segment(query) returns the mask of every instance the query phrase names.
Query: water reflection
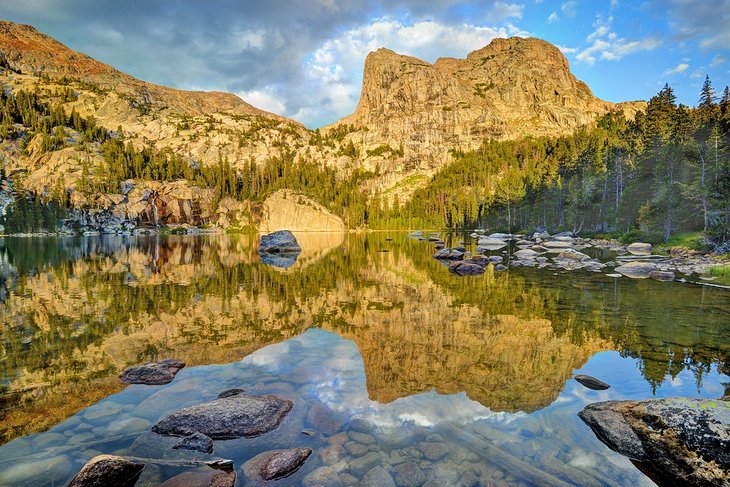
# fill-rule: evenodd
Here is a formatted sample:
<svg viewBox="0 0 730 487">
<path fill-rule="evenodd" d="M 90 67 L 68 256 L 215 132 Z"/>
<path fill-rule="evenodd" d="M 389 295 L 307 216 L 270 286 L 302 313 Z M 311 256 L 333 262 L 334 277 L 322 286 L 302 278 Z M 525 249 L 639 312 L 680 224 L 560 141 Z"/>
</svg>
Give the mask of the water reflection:
<svg viewBox="0 0 730 487">
<path fill-rule="evenodd" d="M 398 234 L 297 234 L 303 250 L 296 264 L 285 271 L 260 263 L 255 236 L 171 237 L 67 239 L 5 239 L 2 243 L 2 372 L 2 437 L 4 441 L 48 428 L 122 388 L 115 376 L 127 365 L 172 356 L 193 364 L 232 363 L 267 345 L 282 342 L 316 326 L 353 340 L 361 356 L 368 399 L 383 404 L 394 404 L 432 389 L 441 394 L 462 394 L 491 412 L 541 412 L 559 398 L 572 372 L 603 351 L 616 350 L 637 366 L 648 394 L 678 377 L 701 392 L 714 367 L 726 372 L 730 350 L 729 294 L 725 290 L 650 281 L 617 280 L 598 275 L 573 272 L 555 276 L 550 272 L 523 268 L 466 278 L 454 276 L 430 257 L 431 247 Z M 613 363 L 596 375 L 612 379 Z"/>
<path fill-rule="evenodd" d="M 581 372 L 605 371 L 605 364 L 620 365 L 609 375 L 623 378 L 614 390 L 598 392 L 588 390 L 570 380 L 557 401 L 535 414 L 496 412 L 463 394 L 442 395 L 432 391 L 397 399 L 387 404 L 372 400 L 366 386 L 366 373 L 360 352 L 355 343 L 323 330 L 310 330 L 297 337 L 263 348 L 242 360 L 228 364 L 183 369 L 172 383 L 161 387 L 132 386 L 81 411 L 49 431 L 13 441 L 0 448 L 0 485 L 31 486 L 64 484 L 90 458 L 101 452 L 169 462 L 192 457 L 188 453 L 170 449 L 179 439 L 162 437 L 149 432 L 150 425 L 179 408 L 213 399 L 222 390 L 240 386 L 252 393 L 275 393 L 294 401 L 294 410 L 275 432 L 253 439 L 215 441 L 214 457 L 233 459 L 242 485 L 240 466 L 261 451 L 296 446 L 311 447 L 315 452 L 302 469 L 287 480 L 287 485 L 319 485 L 311 479 L 325 471 L 331 481 L 353 486 L 377 465 L 399 480 L 411 479 L 410 485 L 473 485 L 478 482 L 490 485 L 652 485 L 627 459 L 606 449 L 575 416 L 588 401 L 634 397 L 645 393 L 648 386 L 638 370 L 612 352 L 600 353 L 591 358 Z M 179 472 L 157 465 L 150 460 L 137 485 L 158 485 Z M 691 374 L 685 370 L 661 389 L 661 395 L 682 395 L 694 393 Z M 717 370 L 711 370 L 705 395 L 718 394 Z M 303 427 L 320 433 L 313 436 L 301 435 Z"/>
</svg>

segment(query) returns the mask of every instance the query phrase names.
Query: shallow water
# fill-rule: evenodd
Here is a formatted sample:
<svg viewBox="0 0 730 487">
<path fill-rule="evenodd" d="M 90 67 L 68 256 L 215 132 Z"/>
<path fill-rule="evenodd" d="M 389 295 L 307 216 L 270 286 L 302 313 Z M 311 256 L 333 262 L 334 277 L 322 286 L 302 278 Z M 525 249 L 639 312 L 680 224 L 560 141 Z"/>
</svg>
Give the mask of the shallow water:
<svg viewBox="0 0 730 487">
<path fill-rule="evenodd" d="M 240 466 L 260 451 L 306 445 L 315 451 L 303 468 L 280 484 L 297 485 L 325 466 L 346 485 L 355 485 L 379 465 L 401 485 L 640 485 L 652 485 L 629 461 L 602 445 L 576 415 L 588 403 L 601 400 L 679 396 L 720 397 L 726 388 L 730 347 L 730 290 L 686 284 L 611 278 L 599 273 L 519 268 L 472 277 L 457 277 L 431 258 L 432 246 L 397 233 L 369 234 L 299 234 L 303 250 L 294 266 L 284 270 L 259 263 L 254 237 L 176 237 L 53 239 L 5 239 L 2 243 L 2 404 L 0 485 L 64 485 L 94 454 L 109 453 L 168 460 L 189 459 L 196 456 L 169 449 L 171 442 L 148 432 L 153 423 L 179 408 L 213 399 L 223 390 L 238 386 L 256 393 L 275 393 L 292 399 L 296 407 L 278 430 L 256 439 L 216 441 L 212 457 L 234 459 L 240 485 L 246 485 Z M 123 386 L 115 376 L 127 365 L 170 356 L 189 363 L 168 386 Z M 146 467 L 138 485 L 156 485 L 180 472 L 175 466 L 157 464 Z M 570 378 L 575 372 L 593 375 L 613 386 L 605 391 L 590 391 Z M 313 437 L 301 434 L 303 428 L 317 432 Z"/>
</svg>

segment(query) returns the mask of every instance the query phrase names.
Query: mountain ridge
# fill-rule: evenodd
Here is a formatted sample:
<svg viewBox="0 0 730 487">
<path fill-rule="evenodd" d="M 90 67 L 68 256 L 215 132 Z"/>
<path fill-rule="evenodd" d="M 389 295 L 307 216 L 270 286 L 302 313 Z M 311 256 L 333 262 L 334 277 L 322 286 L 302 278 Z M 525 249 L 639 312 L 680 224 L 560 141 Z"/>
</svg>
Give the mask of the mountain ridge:
<svg viewBox="0 0 730 487">
<path fill-rule="evenodd" d="M 255 107 L 234 94 L 217 91 L 191 91 L 177 89 L 146 82 L 120 71 L 85 54 L 71 49 L 52 37 L 39 31 L 30 25 L 14 23 L 0 19 L 0 56 L 13 68 L 34 74 L 41 73 L 52 75 L 81 77 L 107 87 L 136 95 L 142 98 L 142 102 L 157 102 L 166 105 L 179 114 L 193 116 L 204 115 L 212 111 L 217 112 L 225 111 L 240 115 L 257 115 L 299 124 L 285 117 Z"/>
</svg>

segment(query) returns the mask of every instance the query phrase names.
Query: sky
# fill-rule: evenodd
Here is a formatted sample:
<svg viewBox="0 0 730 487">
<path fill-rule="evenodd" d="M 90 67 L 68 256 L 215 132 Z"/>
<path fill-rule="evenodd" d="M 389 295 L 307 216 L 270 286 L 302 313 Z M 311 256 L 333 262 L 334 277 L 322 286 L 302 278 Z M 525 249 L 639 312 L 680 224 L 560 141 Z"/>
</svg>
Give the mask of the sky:
<svg viewBox="0 0 730 487">
<path fill-rule="evenodd" d="M 368 52 L 384 47 L 431 62 L 442 56 L 463 58 L 469 52 L 487 45 L 494 37 L 529 36 L 542 38 L 558 46 L 569 60 L 573 73 L 590 86 L 596 96 L 613 102 L 651 98 L 667 81 L 675 90 L 679 102 L 695 106 L 705 75 L 709 75 L 718 93 L 730 82 L 730 0 L 563 0 L 470 0 L 210 0 L 205 2 L 194 0 L 0 0 L 0 19 L 29 24 L 73 48 L 145 81 L 182 89 L 229 91 L 256 106 L 294 119 L 312 128 L 326 125 L 353 112 L 359 99 L 364 61 Z"/>
</svg>

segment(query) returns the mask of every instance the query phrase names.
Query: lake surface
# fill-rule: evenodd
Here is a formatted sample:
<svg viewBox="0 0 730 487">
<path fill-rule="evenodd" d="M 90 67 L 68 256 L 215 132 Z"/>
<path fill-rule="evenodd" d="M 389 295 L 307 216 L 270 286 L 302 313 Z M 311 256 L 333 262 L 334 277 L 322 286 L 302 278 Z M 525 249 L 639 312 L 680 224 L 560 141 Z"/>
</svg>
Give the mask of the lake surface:
<svg viewBox="0 0 730 487">
<path fill-rule="evenodd" d="M 431 257 L 433 245 L 407 238 L 405 233 L 298 234 L 303 251 L 293 266 L 283 269 L 260 263 L 254 236 L 42 238 L 6 238 L 0 241 L 0 305 L 2 338 L 0 406 L 0 485 L 65 485 L 89 458 L 101 453 L 170 460 L 191 459 L 148 430 L 158 420 L 179 408 L 214 399 L 220 391 L 238 386 L 254 393 L 280 394 L 294 401 L 292 413 L 278 430 L 255 439 L 216 441 L 212 457 L 233 459 L 240 485 L 246 485 L 240 466 L 256 454 L 270 449 L 309 446 L 315 451 L 302 468 L 280 485 L 312 485 L 312 472 L 356 486 L 374 466 L 381 466 L 401 485 L 653 485 L 625 458 L 607 449 L 575 415 L 588 403 L 603 400 L 678 396 L 721 397 L 730 381 L 730 290 L 690 284 L 612 278 L 600 273 L 517 267 L 473 277 L 457 277 Z M 170 357 L 188 362 L 172 383 L 162 386 L 124 385 L 116 377 L 128 365 Z M 178 474 L 178 467 L 154 464 L 146 467 L 137 485 L 156 485 Z M 605 391 L 588 390 L 571 378 L 575 373 L 590 374 L 612 385 Z"/>
</svg>

